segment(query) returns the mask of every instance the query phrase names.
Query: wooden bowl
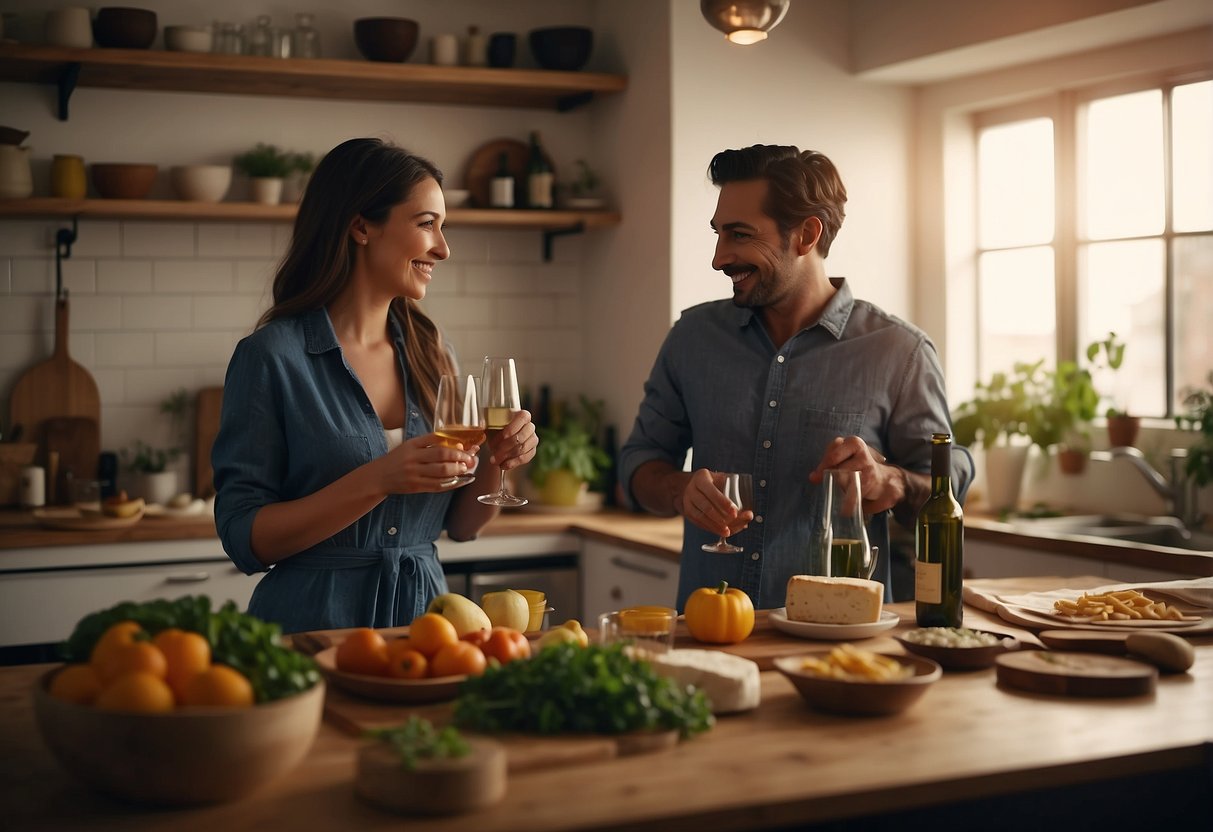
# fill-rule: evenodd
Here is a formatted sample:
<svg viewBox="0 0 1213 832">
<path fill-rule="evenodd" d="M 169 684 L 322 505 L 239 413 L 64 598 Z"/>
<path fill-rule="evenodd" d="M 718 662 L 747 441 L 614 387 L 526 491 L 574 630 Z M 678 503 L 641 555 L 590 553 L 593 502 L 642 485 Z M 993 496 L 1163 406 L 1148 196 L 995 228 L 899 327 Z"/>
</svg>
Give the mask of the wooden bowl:
<svg viewBox="0 0 1213 832">
<path fill-rule="evenodd" d="M 537 63 L 545 69 L 565 71 L 573 71 L 581 69 L 589 58 L 593 43 L 593 32 L 590 28 L 575 26 L 565 26 L 536 29 L 529 32 L 529 42 L 532 53 Z"/>
<path fill-rule="evenodd" d="M 419 28 L 415 20 L 391 17 L 359 18 L 354 23 L 354 34 L 356 45 L 360 52 L 367 60 L 382 62 L 404 62 L 410 57 L 416 46 Z"/>
<path fill-rule="evenodd" d="M 948 647 L 922 644 L 907 640 L 904 633 L 894 637 L 908 651 L 936 662 L 946 669 L 959 670 L 976 670 L 993 666 L 997 658 L 1003 653 L 1020 648 L 1018 640 L 1006 634 L 990 632 L 989 634 L 999 637 L 999 642 L 994 645 L 970 647 Z M 974 630 L 979 633 L 987 631 Z"/>
<path fill-rule="evenodd" d="M 99 9 L 93 23 L 93 32 L 96 43 L 102 47 L 136 49 L 145 49 L 151 46 L 155 39 L 158 29 L 156 12 L 147 9 L 123 7 L 105 7 Z"/>
<path fill-rule="evenodd" d="M 113 713 L 52 698 L 48 692 L 49 683 L 62 668 L 54 668 L 42 676 L 34 691 L 35 720 L 42 738 L 60 763 L 78 778 L 101 791 L 133 802 L 163 805 L 193 805 L 234 800 L 253 792 L 298 765 L 310 747 L 320 725 L 325 688 L 323 680 L 298 695 L 244 709 L 216 708 L 192 708 L 164 714 Z"/>
<path fill-rule="evenodd" d="M 384 742 L 373 742 L 363 747 L 358 754 L 355 791 L 361 798 L 382 809 L 406 815 L 450 815 L 480 810 L 498 802 L 505 796 L 507 777 L 507 756 L 503 747 L 494 740 L 466 737 L 471 752 L 463 758 L 420 759 L 412 770 L 405 768 L 398 753 Z"/>
<path fill-rule="evenodd" d="M 888 715 L 900 713 L 915 703 L 942 674 L 940 666 L 934 661 L 916 656 L 888 656 L 903 665 L 913 669 L 914 675 L 904 679 L 889 681 L 853 681 L 823 677 L 803 670 L 802 665 L 806 655 L 774 658 L 775 668 L 791 681 L 810 707 L 825 712 L 848 715 Z M 823 652 L 809 655 L 827 655 Z"/>
<path fill-rule="evenodd" d="M 108 163 L 94 163 L 90 166 L 94 186 L 101 197 L 112 199 L 131 199 L 136 200 L 146 198 L 154 185 L 158 171 L 158 166 L 149 164 Z"/>
</svg>

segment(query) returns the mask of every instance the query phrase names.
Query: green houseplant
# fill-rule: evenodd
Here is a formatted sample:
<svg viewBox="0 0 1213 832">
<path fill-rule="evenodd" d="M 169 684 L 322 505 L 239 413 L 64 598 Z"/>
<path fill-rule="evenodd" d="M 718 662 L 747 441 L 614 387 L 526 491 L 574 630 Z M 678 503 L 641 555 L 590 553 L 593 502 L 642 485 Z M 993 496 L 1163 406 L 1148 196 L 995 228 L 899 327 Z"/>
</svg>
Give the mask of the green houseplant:
<svg viewBox="0 0 1213 832">
<path fill-rule="evenodd" d="M 121 457 L 126 468 L 139 478 L 136 489 L 149 503 L 165 504 L 179 493 L 177 472 L 169 469 L 170 464 L 176 461 L 182 453 L 181 445 L 175 443 L 184 443 L 187 417 L 190 400 L 186 388 L 179 388 L 168 395 L 159 405 L 160 413 L 168 417 L 174 444 L 168 447 L 156 447 L 137 438 L 131 447 L 122 449 Z"/>
<path fill-rule="evenodd" d="M 1186 412 L 1175 419 L 1178 428 L 1198 431 L 1201 437 L 1189 448 L 1184 470 L 1196 483 L 1200 488 L 1213 483 L 1213 371 L 1209 372 L 1207 379 L 1210 389 L 1196 388 L 1186 389 L 1183 401 Z"/>
<path fill-rule="evenodd" d="M 1086 349 L 1086 356 L 1098 372 L 1115 373 L 1123 364 L 1125 352 L 1125 344 L 1119 340 L 1115 331 L 1110 331 L 1105 339 L 1092 342 Z M 1140 417 L 1128 415 L 1127 409 L 1118 407 L 1114 403 L 1106 409 L 1106 415 L 1109 445 L 1113 447 L 1122 446 L 1133 446 L 1140 428 Z"/>
<path fill-rule="evenodd" d="M 276 205 L 281 201 L 284 181 L 287 176 L 297 169 L 297 161 L 294 154 L 282 151 L 273 145 L 258 142 L 254 148 L 234 157 L 233 164 L 237 169 L 250 177 L 253 201 L 262 204 Z"/>
<path fill-rule="evenodd" d="M 529 467 L 529 479 L 538 487 L 541 499 L 548 504 L 569 506 L 576 505 L 582 492 L 596 484 L 610 465 L 610 458 L 599 443 L 599 432 L 605 403 L 601 400 L 591 400 L 581 394 L 578 408 L 557 409 L 558 415 L 551 424 L 537 429 L 540 442 L 536 454 Z"/>
</svg>

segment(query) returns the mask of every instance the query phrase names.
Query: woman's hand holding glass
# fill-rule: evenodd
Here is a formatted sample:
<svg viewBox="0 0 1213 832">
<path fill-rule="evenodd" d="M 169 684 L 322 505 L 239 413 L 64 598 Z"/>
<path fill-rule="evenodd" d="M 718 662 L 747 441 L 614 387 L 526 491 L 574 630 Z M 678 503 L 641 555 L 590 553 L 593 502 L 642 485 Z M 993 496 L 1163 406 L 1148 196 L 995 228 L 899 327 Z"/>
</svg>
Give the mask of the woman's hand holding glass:
<svg viewBox="0 0 1213 832">
<path fill-rule="evenodd" d="M 530 414 L 522 410 L 514 358 L 485 356 L 481 380 L 485 423 L 490 436 L 490 461 L 500 467 L 499 487 L 496 491 L 476 497 L 480 502 L 501 507 L 519 507 L 527 504 L 527 500 L 510 493 L 507 487 L 506 471 L 530 460 L 534 455 L 538 440 L 530 423 Z"/>
<path fill-rule="evenodd" d="M 435 433 L 410 438 L 375 462 L 381 462 L 383 492 L 389 494 L 440 492 L 448 490 L 452 487 L 452 480 L 475 469 L 479 447 L 475 446 L 462 450 L 446 447 L 439 443 Z"/>
<path fill-rule="evenodd" d="M 451 449 L 461 449 L 474 455 L 485 438 L 485 417 L 479 392 L 479 381 L 473 375 L 461 376 L 445 374 L 440 377 L 436 398 L 433 428 L 438 444 Z M 466 466 L 463 473 L 458 473 L 440 484 L 444 487 L 457 487 L 469 484 L 475 480 L 475 476 L 465 472 L 472 469 Z"/>
</svg>

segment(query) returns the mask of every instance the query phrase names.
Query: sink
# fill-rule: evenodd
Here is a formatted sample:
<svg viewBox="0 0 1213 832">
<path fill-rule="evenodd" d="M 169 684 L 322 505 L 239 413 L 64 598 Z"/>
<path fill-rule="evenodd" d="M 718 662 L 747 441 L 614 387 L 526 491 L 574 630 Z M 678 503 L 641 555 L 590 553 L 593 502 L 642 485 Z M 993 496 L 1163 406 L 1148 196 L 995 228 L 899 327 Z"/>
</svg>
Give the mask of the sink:
<svg viewBox="0 0 1213 832">
<path fill-rule="evenodd" d="M 1046 536 L 1059 535 L 1076 535 L 1150 545 L 1213 553 L 1213 534 L 1188 530 L 1178 518 L 1167 516 L 1155 516 L 1116 514 L 1112 515 L 1079 515 L 1032 519 L 1017 519 L 1012 522 L 1016 529 L 1024 533 Z"/>
</svg>

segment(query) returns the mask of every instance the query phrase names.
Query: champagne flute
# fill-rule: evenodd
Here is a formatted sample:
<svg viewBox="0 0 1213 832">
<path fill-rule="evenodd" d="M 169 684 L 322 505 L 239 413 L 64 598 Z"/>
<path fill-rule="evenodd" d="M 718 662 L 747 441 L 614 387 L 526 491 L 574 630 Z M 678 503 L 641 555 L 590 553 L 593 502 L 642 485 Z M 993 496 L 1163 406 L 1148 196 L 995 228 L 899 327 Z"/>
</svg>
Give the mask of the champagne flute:
<svg viewBox="0 0 1213 832">
<path fill-rule="evenodd" d="M 723 473 L 722 491 L 732 504 L 740 511 L 752 509 L 753 501 L 752 475 L 743 473 Z M 740 547 L 729 543 L 723 534 L 717 542 L 702 545 L 701 549 L 706 552 L 717 553 L 737 553 L 744 550 Z"/>
<path fill-rule="evenodd" d="M 471 375 L 462 377 L 451 374 L 443 374 L 440 378 L 436 397 L 433 424 L 433 430 L 443 447 L 454 448 L 461 444 L 464 449 L 483 443 L 485 438 L 484 414 L 480 407 L 477 379 Z M 476 479 L 471 473 L 457 476 L 441 484 L 445 488 L 467 485 Z"/>
<path fill-rule="evenodd" d="M 499 431 L 507 426 L 516 412 L 521 409 L 521 404 L 514 358 L 485 356 L 481 386 L 483 396 L 484 422 L 489 432 Z M 510 494 L 507 488 L 506 473 L 502 467 L 498 491 L 482 495 L 477 498 L 482 503 L 506 507 L 519 507 L 529 503 L 526 499 Z"/>
</svg>

